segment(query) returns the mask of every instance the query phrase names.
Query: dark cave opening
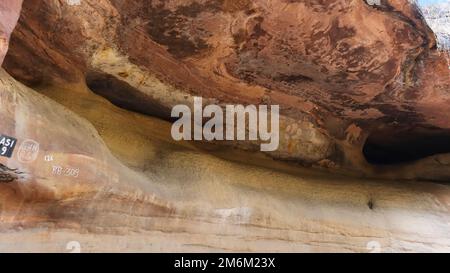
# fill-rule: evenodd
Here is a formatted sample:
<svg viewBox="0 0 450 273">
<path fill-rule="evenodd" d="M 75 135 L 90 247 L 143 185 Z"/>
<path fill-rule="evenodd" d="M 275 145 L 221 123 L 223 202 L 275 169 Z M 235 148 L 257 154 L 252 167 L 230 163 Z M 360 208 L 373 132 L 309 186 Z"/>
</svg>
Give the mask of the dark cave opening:
<svg viewBox="0 0 450 273">
<path fill-rule="evenodd" d="M 375 165 L 389 165 L 413 162 L 436 154 L 450 153 L 450 130 L 445 130 L 437 128 L 415 127 L 403 129 L 395 128 L 387 128 L 372 132 L 366 141 L 363 150 L 363 154 L 368 162 Z"/>
<path fill-rule="evenodd" d="M 99 95 L 105 98 L 113 104 L 121 108 L 142 114 L 156 117 L 167 120 L 170 115 L 170 109 L 163 106 L 151 96 L 144 93 L 130 85 L 126 82 L 119 79 L 112 75 L 98 72 L 89 72 L 86 76 L 86 83 L 90 90 Z"/>
</svg>

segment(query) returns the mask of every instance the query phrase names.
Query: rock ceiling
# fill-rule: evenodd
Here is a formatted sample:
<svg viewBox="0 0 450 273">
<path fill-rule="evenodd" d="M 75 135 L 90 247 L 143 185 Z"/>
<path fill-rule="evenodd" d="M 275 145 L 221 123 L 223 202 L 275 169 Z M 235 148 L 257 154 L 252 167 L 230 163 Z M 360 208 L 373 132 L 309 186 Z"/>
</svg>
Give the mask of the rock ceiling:
<svg viewBox="0 0 450 273">
<path fill-rule="evenodd" d="M 23 227 L 16 240 L 26 238 L 43 246 L 35 249 L 57 250 L 54 238 L 84 233 L 82 240 L 93 243 L 93 234 L 101 234 L 105 240 L 89 247 L 91 251 L 108 249 L 123 250 L 110 236 L 128 233 L 132 247 L 143 250 L 205 250 L 261 251 L 261 237 L 271 242 L 262 247 L 269 251 L 328 251 L 333 250 L 366 251 L 366 243 L 375 239 L 388 251 L 445 251 L 449 249 L 450 165 L 450 74 L 448 53 L 438 48 L 436 38 L 415 5 L 405 0 L 381 0 L 379 4 L 358 0 L 200 0 L 132 1 L 110 0 L 54 1 L 47 0 L 25 1 L 20 12 L 21 1 L 3 0 L 0 4 L 0 58 L 6 54 L 0 76 L 2 133 L 17 140 L 17 149 L 39 150 L 38 160 L 24 155 L 0 160 L 1 229 L 8 231 Z M 193 96 L 202 96 L 205 101 L 218 104 L 280 104 L 280 149 L 266 154 L 255 153 L 255 143 L 247 142 L 233 147 L 208 143 L 175 143 L 170 137 L 170 109 L 177 104 L 191 104 Z M 35 226 L 51 230 L 52 240 L 42 241 L 29 230 Z M 248 246 L 233 239 L 224 242 L 216 238 L 228 235 L 248 238 Z M 240 225 L 247 225 L 254 235 L 245 237 Z M 153 246 L 143 246 L 144 238 L 152 238 Z M 161 231 L 173 233 L 172 239 L 161 235 Z M 285 238 L 278 230 L 288 230 Z M 186 238 L 182 233 L 197 234 Z"/>
</svg>

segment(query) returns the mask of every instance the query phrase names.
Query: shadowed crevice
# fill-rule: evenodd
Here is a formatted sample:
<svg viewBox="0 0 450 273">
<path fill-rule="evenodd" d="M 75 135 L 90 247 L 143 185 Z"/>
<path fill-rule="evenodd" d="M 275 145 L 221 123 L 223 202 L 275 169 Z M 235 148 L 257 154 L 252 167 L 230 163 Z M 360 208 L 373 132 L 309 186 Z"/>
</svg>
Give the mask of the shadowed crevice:
<svg viewBox="0 0 450 273">
<path fill-rule="evenodd" d="M 93 92 L 105 98 L 115 105 L 121 108 L 143 114 L 145 115 L 158 117 L 167 120 L 170 118 L 170 109 L 163 106 L 149 95 L 145 94 L 144 93 L 112 75 L 98 72 L 88 72 L 86 78 L 86 84 Z"/>
<path fill-rule="evenodd" d="M 387 128 L 373 132 L 368 138 L 363 149 L 363 153 L 367 161 L 372 164 L 379 165 L 386 165 L 413 162 L 433 155 L 439 154 L 450 153 L 450 130 L 445 130 L 436 128 L 415 127 L 406 129 L 398 128 Z"/>
</svg>

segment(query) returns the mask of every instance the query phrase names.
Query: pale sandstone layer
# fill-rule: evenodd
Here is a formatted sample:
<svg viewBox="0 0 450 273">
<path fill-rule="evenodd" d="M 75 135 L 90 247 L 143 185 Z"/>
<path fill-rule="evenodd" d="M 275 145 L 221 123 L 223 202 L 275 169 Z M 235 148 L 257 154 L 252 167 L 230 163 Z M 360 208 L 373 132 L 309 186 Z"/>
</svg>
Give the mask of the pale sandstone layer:
<svg viewBox="0 0 450 273">
<path fill-rule="evenodd" d="M 39 156 L 33 163 L 21 163 L 16 156 L 7 160 L 1 158 L 0 163 L 9 166 L 11 175 L 16 176 L 14 182 L 0 184 L 1 216 L 1 251 L 66 251 L 67 244 L 72 241 L 80 242 L 82 252 L 99 251 L 318 251 L 360 252 L 379 251 L 435 251 L 450 252 L 449 224 L 450 186 L 426 182 L 365 180 L 321 173 L 228 149 L 211 154 L 185 143 L 173 143 L 168 134 L 170 123 L 121 110 L 80 86 L 72 86 L 43 92 L 51 96 L 64 96 L 63 104 L 75 111 L 79 111 L 94 125 L 58 104 L 13 80 L 6 72 L 1 72 L 1 91 L 3 106 L 0 111 L 3 133 L 18 137 L 19 145 L 26 139 L 33 139 L 40 144 Z M 53 165 L 80 169 L 77 177 L 64 176 L 53 172 Z M 45 161 L 45 155 L 53 155 L 53 161 Z M 121 162 L 111 154 L 106 145 L 117 155 Z"/>
</svg>

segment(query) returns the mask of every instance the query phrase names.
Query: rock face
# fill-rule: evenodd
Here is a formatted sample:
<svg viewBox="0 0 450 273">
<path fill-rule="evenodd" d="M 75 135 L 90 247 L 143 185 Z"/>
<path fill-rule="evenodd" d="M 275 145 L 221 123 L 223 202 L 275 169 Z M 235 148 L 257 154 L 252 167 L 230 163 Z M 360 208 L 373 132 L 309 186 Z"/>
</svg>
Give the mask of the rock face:
<svg viewBox="0 0 450 273">
<path fill-rule="evenodd" d="M 423 15 L 428 23 L 435 33 L 437 37 L 438 46 L 445 50 L 450 50 L 450 2 L 446 1 L 438 2 L 434 4 L 422 5 L 421 8 Z"/>
<path fill-rule="evenodd" d="M 1 17 L 0 26 L 0 63 L 1 65 L 6 54 L 8 48 L 9 40 L 10 35 L 14 28 L 16 24 L 20 14 L 20 10 L 22 2 L 21 0 L 5 0 L 0 2 L 0 19 Z"/>
<path fill-rule="evenodd" d="M 279 104 L 281 109 L 281 145 L 278 151 L 270 154 L 275 158 L 334 168 L 350 173 L 402 178 L 449 179 L 448 168 L 437 163 L 433 168 L 438 172 L 433 175 L 417 167 L 416 160 L 450 152 L 450 144 L 446 140 L 450 134 L 448 91 L 450 78 L 448 62 L 443 53 L 436 49 L 436 40 L 415 6 L 406 1 L 381 1 L 380 6 L 362 1 L 230 1 L 224 0 L 192 1 L 103 1 L 57 2 L 41 0 L 37 3 L 25 3 L 19 24 L 12 38 L 12 47 L 4 66 L 11 75 L 30 86 L 85 82 L 92 90 L 124 108 L 169 119 L 169 108 L 178 103 L 191 104 L 193 94 L 218 103 Z M 393 174 L 390 165 L 398 163 L 412 166 L 409 171 Z M 393 143 L 401 134 L 409 134 L 408 142 Z M 425 159 L 423 165 L 431 165 L 430 160 Z M 117 96 L 126 93 L 130 96 Z"/>
<path fill-rule="evenodd" d="M 450 182 L 450 138 L 449 97 L 450 73 L 447 53 L 437 50 L 435 38 L 415 6 L 404 0 L 386 0 L 377 5 L 363 1 L 211 0 L 126 1 L 104 0 L 58 1 L 25 1 L 18 24 L 11 37 L 10 48 L 0 73 L 0 134 L 11 143 L 4 152 L 12 154 L 0 158 L 0 238 L 2 251 L 63 251 L 74 243 L 84 251 L 384 251 L 450 251 L 450 187 L 445 183 L 437 184 L 428 181 Z M 266 154 L 254 153 L 255 143 L 245 143 L 234 148 L 209 143 L 174 142 L 170 135 L 170 109 L 177 104 L 192 104 L 194 95 L 215 104 L 280 104 L 281 140 L 279 150 Z M 0 7 L 4 38 L 12 31 L 21 1 L 3 1 Z"/>
</svg>

